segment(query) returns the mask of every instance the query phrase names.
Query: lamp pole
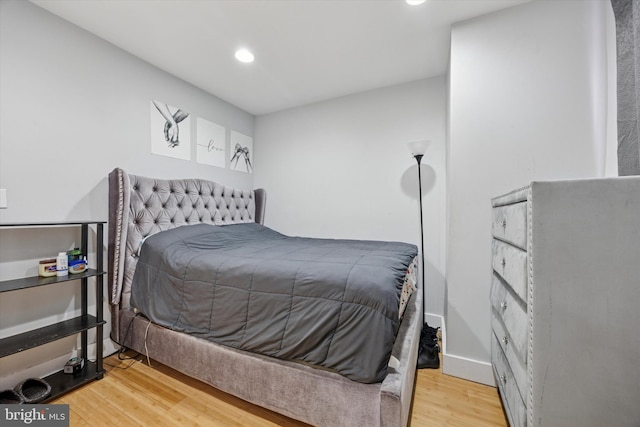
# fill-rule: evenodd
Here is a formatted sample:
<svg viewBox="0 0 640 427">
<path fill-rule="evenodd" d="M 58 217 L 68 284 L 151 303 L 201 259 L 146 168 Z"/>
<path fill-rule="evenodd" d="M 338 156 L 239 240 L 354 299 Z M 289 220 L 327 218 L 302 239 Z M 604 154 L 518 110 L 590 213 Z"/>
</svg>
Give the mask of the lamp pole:
<svg viewBox="0 0 640 427">
<path fill-rule="evenodd" d="M 425 282 L 425 266 L 424 245 L 423 216 L 422 197 L 421 182 L 421 161 L 423 157 L 423 154 L 417 154 L 413 156 L 417 162 L 418 171 L 419 191 L 420 218 L 421 250 L 421 267 L 422 293 L 422 298 L 423 324 L 425 323 L 424 318 L 424 309 L 426 305 Z"/>
<path fill-rule="evenodd" d="M 423 217 L 422 196 L 421 161 L 428 145 L 431 142 L 427 140 L 421 140 L 408 143 L 412 152 L 412 156 L 416 159 L 418 170 L 419 192 L 420 214 L 421 260 L 422 266 L 421 270 L 423 323 L 420 335 L 420 341 L 418 350 L 417 369 L 430 368 L 434 369 L 440 367 L 439 348 L 437 341 L 437 333 L 438 329 L 430 327 L 425 319 L 426 297 L 424 239 L 424 230 Z"/>
</svg>

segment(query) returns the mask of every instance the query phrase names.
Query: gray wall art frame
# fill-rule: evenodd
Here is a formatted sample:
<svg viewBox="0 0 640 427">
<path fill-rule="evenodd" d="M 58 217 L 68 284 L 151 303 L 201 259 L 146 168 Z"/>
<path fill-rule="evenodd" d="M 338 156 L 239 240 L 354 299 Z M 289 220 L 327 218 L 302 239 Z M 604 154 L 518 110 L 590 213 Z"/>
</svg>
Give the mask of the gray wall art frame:
<svg viewBox="0 0 640 427">
<path fill-rule="evenodd" d="M 189 113 L 180 108 L 174 107 L 160 101 L 152 100 L 150 104 L 151 122 L 151 153 L 186 160 L 191 160 L 191 137 Z"/>
<path fill-rule="evenodd" d="M 229 166 L 231 170 L 244 172 L 247 173 L 253 173 L 253 138 L 251 137 L 235 131 L 231 131 L 230 152 L 229 159 L 230 157 L 230 162 Z"/>
<path fill-rule="evenodd" d="M 226 164 L 226 129 L 222 126 L 205 119 L 198 117 L 196 121 L 196 159 L 198 163 L 224 168 Z"/>
</svg>

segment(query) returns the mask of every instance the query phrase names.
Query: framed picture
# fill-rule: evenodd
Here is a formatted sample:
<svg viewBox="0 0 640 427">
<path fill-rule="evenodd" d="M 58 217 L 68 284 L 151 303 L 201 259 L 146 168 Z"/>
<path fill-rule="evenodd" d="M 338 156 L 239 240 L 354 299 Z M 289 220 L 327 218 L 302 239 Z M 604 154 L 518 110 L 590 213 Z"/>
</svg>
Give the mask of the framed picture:
<svg viewBox="0 0 640 427">
<path fill-rule="evenodd" d="M 160 101 L 151 100 L 151 152 L 155 154 L 187 160 L 191 160 L 191 143 L 189 114 L 182 109 L 170 106 Z"/>
<path fill-rule="evenodd" d="M 196 141 L 196 158 L 198 163 L 224 168 L 226 159 L 225 150 L 226 143 L 225 136 L 225 127 L 198 117 L 196 126 L 197 132 Z"/>
<path fill-rule="evenodd" d="M 230 164 L 229 166 L 231 170 L 239 171 L 249 173 L 253 173 L 253 138 L 240 133 L 239 132 L 231 131 L 230 152 Z"/>
</svg>

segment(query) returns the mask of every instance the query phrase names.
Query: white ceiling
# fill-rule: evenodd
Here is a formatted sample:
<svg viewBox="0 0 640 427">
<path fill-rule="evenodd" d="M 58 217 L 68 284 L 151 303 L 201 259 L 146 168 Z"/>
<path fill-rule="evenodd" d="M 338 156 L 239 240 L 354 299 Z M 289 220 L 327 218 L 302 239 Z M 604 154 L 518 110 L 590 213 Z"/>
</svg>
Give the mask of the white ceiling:
<svg viewBox="0 0 640 427">
<path fill-rule="evenodd" d="M 500 9 L 520 4 L 530 0 L 429 0 L 420 6 L 411 6 L 401 0 L 32 0 L 32 2 L 160 68 L 254 115 L 259 115 L 362 91 L 444 74 L 447 68 L 451 24 Z M 238 63 L 233 54 L 240 46 L 253 50 L 256 60 L 251 64 Z"/>
</svg>

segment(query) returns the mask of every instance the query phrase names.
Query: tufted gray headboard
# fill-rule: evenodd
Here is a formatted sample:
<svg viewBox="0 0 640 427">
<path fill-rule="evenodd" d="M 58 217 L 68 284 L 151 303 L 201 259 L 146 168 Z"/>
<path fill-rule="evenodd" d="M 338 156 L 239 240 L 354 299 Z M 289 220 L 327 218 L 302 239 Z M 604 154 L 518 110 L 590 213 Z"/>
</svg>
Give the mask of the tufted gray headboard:
<svg viewBox="0 0 640 427">
<path fill-rule="evenodd" d="M 117 310 L 129 308 L 130 287 L 137 261 L 137 252 L 144 238 L 155 233 L 180 226 L 207 223 L 219 225 L 248 222 L 263 223 L 266 198 L 265 190 L 240 190 L 202 179 L 184 179 L 166 180 L 149 178 L 129 174 L 117 167 L 109 174 L 108 275 L 108 284 L 110 303 L 115 306 L 112 312 L 112 335 L 118 331 Z"/>
</svg>

